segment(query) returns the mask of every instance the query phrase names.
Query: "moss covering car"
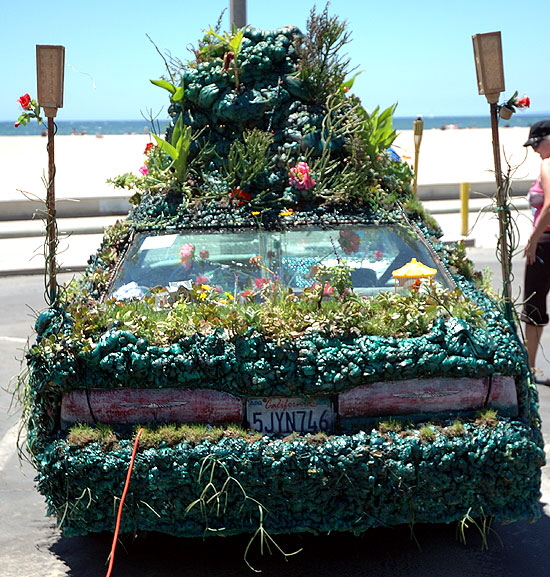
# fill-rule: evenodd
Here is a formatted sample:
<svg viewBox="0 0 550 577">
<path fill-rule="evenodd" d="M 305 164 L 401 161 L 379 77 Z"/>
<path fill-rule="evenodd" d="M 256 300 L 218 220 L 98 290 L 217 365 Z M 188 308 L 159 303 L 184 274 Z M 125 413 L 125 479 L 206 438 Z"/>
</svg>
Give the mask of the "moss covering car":
<svg viewBox="0 0 550 577">
<path fill-rule="evenodd" d="M 36 319 L 36 341 L 28 350 L 28 447 L 37 470 L 37 486 L 67 536 L 113 529 L 137 429 L 142 431 L 122 520 L 122 531 L 159 531 L 184 537 L 254 532 L 260 527 L 272 533 L 350 531 L 407 523 L 445 523 L 479 515 L 505 522 L 539 517 L 540 471 L 544 458 L 536 393 L 524 348 L 500 304 L 478 287 L 460 247 L 440 244 L 438 231 L 411 193 L 411 168 L 391 154 L 393 110 L 367 112 L 349 89 L 347 60 L 336 51 L 347 41 L 345 26 L 326 12 L 311 12 L 306 34 L 292 27 L 263 32 L 249 27 L 223 35 L 211 29 L 198 45 L 195 61 L 155 83 L 169 92 L 171 123 L 164 139 L 157 135 L 147 150 L 142 176 L 122 175 L 114 182 L 134 189 L 134 206 L 127 219 L 109 229 L 83 277 L 60 290 L 56 302 Z"/>
</svg>

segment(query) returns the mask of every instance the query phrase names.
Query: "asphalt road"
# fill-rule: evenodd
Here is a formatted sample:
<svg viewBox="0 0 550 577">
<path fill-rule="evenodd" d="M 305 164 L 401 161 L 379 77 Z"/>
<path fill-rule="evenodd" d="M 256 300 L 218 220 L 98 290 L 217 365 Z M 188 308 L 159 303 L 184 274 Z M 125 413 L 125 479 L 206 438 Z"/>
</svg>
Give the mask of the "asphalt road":
<svg viewBox="0 0 550 577">
<path fill-rule="evenodd" d="M 295 535 L 276 538 L 276 545 L 271 544 L 271 554 L 261 555 L 258 541 L 253 544 L 249 559 L 256 570 L 268 577 L 290 574 L 294 577 L 308 576 L 375 577 L 456 577 L 466 575 L 477 577 L 544 577 L 548 575 L 547 558 L 550 547 L 550 465 L 543 470 L 542 518 L 534 524 L 520 522 L 504 526 L 493 526 L 488 533 L 488 550 L 484 549 L 479 529 L 472 522 L 466 532 L 466 544 L 457 539 L 457 526 L 425 525 L 372 530 L 360 536 L 337 534 L 316 537 Z M 19 373 L 26 341 L 32 330 L 34 312 L 44 308 L 42 277 L 36 276 L 0 278 L 0 398 L 0 568 L 3 577 L 93 577 L 106 575 L 111 535 L 99 535 L 83 538 L 64 538 L 46 515 L 43 500 L 33 487 L 33 471 L 29 464 L 19 459 L 16 448 L 20 407 L 13 406 L 11 391 L 16 383 L 11 378 Z M 113 575 L 120 577 L 235 577 L 253 573 L 243 560 L 248 538 L 213 538 L 205 541 L 180 539 L 148 533 L 136 539 L 124 538 L 118 546 Z M 492 249 L 473 249 L 470 254 L 479 269 L 487 267 L 495 270 L 495 283 L 498 284 L 498 267 Z M 541 410 L 545 438 L 550 439 L 550 388 L 542 386 L 540 390 Z M 543 337 L 543 348 L 550 352 L 550 332 Z M 541 355 L 543 368 L 550 376 L 550 363 Z M 290 558 L 280 552 L 290 553 L 298 549 L 303 550 Z M 517 269 L 516 278 L 521 279 L 521 270 Z"/>
</svg>

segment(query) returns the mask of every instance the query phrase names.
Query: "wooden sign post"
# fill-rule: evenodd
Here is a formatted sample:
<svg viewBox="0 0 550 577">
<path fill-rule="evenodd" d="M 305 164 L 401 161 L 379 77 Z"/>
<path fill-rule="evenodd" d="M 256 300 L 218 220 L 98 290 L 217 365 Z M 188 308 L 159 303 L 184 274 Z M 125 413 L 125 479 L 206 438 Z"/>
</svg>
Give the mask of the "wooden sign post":
<svg viewBox="0 0 550 577">
<path fill-rule="evenodd" d="M 479 94 L 484 94 L 490 106 L 490 111 L 494 164 L 497 189 L 496 197 L 499 222 L 499 237 L 497 249 L 502 271 L 503 283 L 503 296 L 505 300 L 505 312 L 508 320 L 513 323 L 513 317 L 511 299 L 511 259 L 507 231 L 509 210 L 501 165 L 500 146 L 498 124 L 498 99 L 505 88 L 501 36 L 500 32 L 485 33 L 472 36 L 477 79 Z"/>
<path fill-rule="evenodd" d="M 58 239 L 57 234 L 55 200 L 55 160 L 54 147 L 55 125 L 54 119 L 57 114 L 57 110 L 63 106 L 64 69 L 65 51 L 64 46 L 36 45 L 37 78 L 37 97 L 39 105 L 43 108 L 48 121 L 47 128 L 48 139 L 47 143 L 48 157 L 48 178 L 46 202 L 46 245 L 45 256 L 46 262 L 47 288 L 46 292 L 48 303 L 51 307 L 57 301 L 57 286 L 56 275 L 57 271 L 56 252 Z"/>
</svg>

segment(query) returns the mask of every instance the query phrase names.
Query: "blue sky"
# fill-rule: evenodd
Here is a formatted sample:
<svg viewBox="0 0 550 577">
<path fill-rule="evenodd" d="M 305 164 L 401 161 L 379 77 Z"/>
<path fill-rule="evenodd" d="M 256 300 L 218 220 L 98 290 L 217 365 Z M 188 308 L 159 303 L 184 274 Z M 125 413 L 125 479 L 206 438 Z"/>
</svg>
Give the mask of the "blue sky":
<svg viewBox="0 0 550 577">
<path fill-rule="evenodd" d="M 471 38 L 473 34 L 502 31 L 506 89 L 503 99 L 516 90 L 531 97 L 531 113 L 538 114 L 550 113 L 550 77 L 547 51 L 544 47 L 543 32 L 550 21 L 550 2 L 546 0 L 509 1 L 467 0 L 448 2 L 441 0 L 385 1 L 331 0 L 328 12 L 346 21 L 352 38 L 345 51 L 360 74 L 353 89 L 367 109 L 398 104 L 396 116 L 488 115 L 488 104 L 477 90 Z M 148 82 L 164 73 L 164 64 L 147 34 L 162 52 L 168 52 L 184 61 L 192 59 L 188 47 L 197 44 L 204 29 L 214 25 L 225 8 L 222 30 L 229 30 L 229 0 L 155 2 L 151 0 L 28 0 L 24 3 L 4 2 L 1 11 L 4 24 L 0 42 L 1 54 L 0 121 L 15 120 L 20 113 L 16 98 L 25 93 L 36 94 L 35 44 L 58 44 L 66 47 L 64 106 L 58 113 L 58 118 L 68 120 L 93 120 L 138 119 L 150 109 L 166 119 L 167 93 Z M 297 0 L 247 0 L 247 22 L 256 28 L 270 29 L 292 24 L 304 30 L 310 10 L 314 5 L 320 13 L 326 3 Z"/>
</svg>

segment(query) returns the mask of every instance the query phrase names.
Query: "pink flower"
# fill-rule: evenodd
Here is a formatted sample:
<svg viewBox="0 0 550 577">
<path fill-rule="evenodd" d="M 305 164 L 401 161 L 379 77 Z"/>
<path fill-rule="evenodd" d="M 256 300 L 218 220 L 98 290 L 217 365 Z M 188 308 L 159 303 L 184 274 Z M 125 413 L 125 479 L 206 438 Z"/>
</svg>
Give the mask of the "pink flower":
<svg viewBox="0 0 550 577">
<path fill-rule="evenodd" d="M 346 254 L 350 254 L 358 251 L 360 246 L 360 237 L 354 231 L 348 230 L 341 230 L 340 233 L 339 243 L 343 250 Z"/>
<path fill-rule="evenodd" d="M 210 281 L 209 280 L 207 277 L 199 275 L 199 276 L 196 277 L 195 282 L 195 283 L 200 284 L 206 284 Z"/>
<path fill-rule="evenodd" d="M 265 278 L 255 278 L 254 281 L 255 285 L 258 290 L 260 290 L 269 283 L 269 280 Z"/>
<path fill-rule="evenodd" d="M 139 168 L 140 173 L 145 176 L 146 175 L 149 173 L 148 167 L 145 165 Z"/>
<path fill-rule="evenodd" d="M 194 255 L 195 247 L 189 243 L 182 246 L 180 250 L 180 260 L 181 264 L 185 265 L 189 265 Z"/>
<path fill-rule="evenodd" d="M 321 283 L 316 282 L 311 285 L 313 289 L 317 289 L 322 288 L 322 293 L 323 297 L 325 297 L 332 296 L 334 292 L 334 287 L 328 282 L 326 282 L 321 285 Z"/>
<path fill-rule="evenodd" d="M 310 176 L 310 169 L 309 165 L 305 162 L 299 162 L 296 166 L 290 169 L 289 174 L 289 184 L 295 188 L 302 190 L 308 190 L 314 187 L 316 183 L 314 179 Z"/>
</svg>

